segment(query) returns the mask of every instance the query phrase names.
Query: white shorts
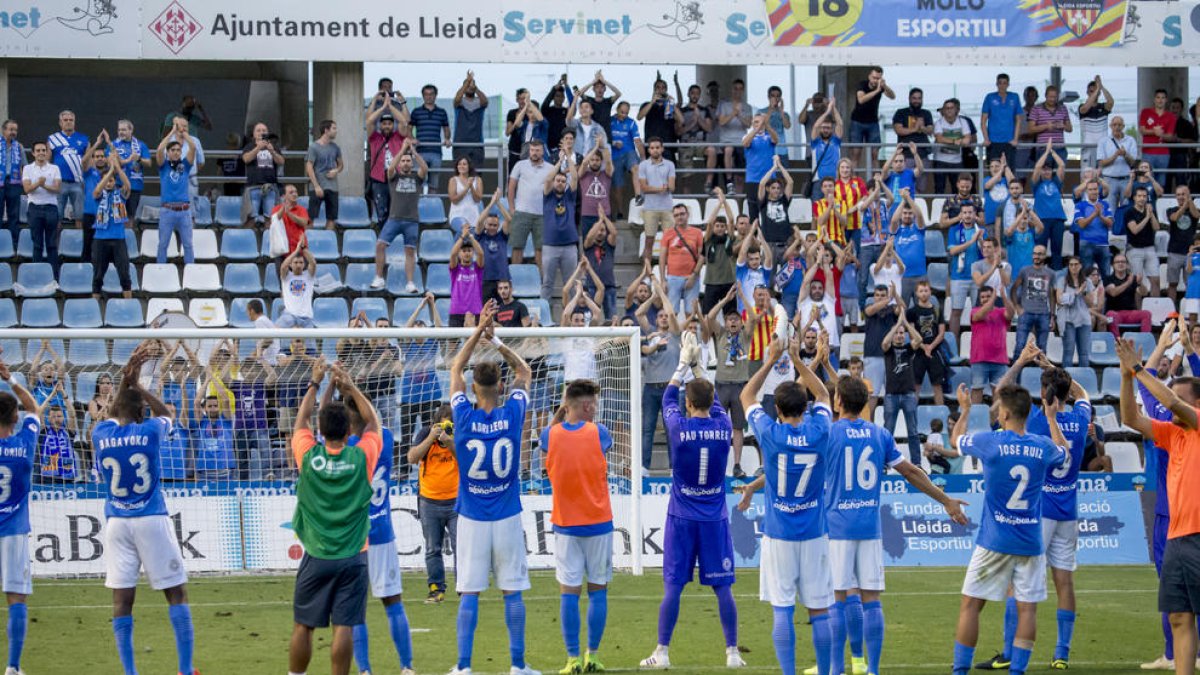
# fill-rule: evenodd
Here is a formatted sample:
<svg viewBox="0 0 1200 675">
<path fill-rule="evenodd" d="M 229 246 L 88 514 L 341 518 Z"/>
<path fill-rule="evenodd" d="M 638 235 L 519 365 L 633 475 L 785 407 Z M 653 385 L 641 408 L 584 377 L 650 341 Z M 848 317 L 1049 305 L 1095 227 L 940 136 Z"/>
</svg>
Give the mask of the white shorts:
<svg viewBox="0 0 1200 675">
<path fill-rule="evenodd" d="M 520 513 L 497 521 L 477 521 L 459 514 L 456 545 L 457 558 L 456 589 L 457 593 L 479 593 L 489 588 L 489 574 L 494 573 L 497 587 L 503 591 L 521 591 L 530 589 L 524 533 Z"/>
<path fill-rule="evenodd" d="M 556 578 L 561 585 L 570 586 L 582 586 L 585 577 L 590 584 L 607 585 L 612 580 L 613 566 L 612 532 L 591 536 L 574 536 L 556 532 L 554 537 Z"/>
<path fill-rule="evenodd" d="M 798 593 L 802 605 L 809 609 L 826 609 L 834 604 L 833 584 L 830 570 L 829 541 L 826 536 L 804 541 L 775 540 L 763 535 L 761 542 L 760 565 L 760 599 L 776 607 L 790 607 L 795 605 Z"/>
<path fill-rule="evenodd" d="M 1044 601 L 1047 596 L 1045 555 L 1021 556 L 1000 553 L 977 546 L 972 556 L 963 585 L 962 594 L 974 598 L 998 602 L 1006 599 L 1011 584 L 1013 595 L 1018 602 L 1033 603 Z"/>
<path fill-rule="evenodd" d="M 368 570 L 372 594 L 375 598 L 388 598 L 402 594 L 402 579 L 395 539 L 390 542 L 368 545 Z"/>
<path fill-rule="evenodd" d="M 865 540 L 850 540 L 830 539 L 829 544 L 829 557 L 834 591 L 844 591 L 855 589 L 881 591 L 885 590 L 884 577 L 883 548 L 881 539 Z"/>
<path fill-rule="evenodd" d="M 1042 523 L 1042 529 L 1046 560 L 1049 567 L 1067 571 L 1073 571 L 1077 568 L 1076 555 L 1078 540 L 1078 520 L 1061 521 L 1043 518 Z"/>
<path fill-rule="evenodd" d="M 155 590 L 163 590 L 185 584 L 187 577 L 179 547 L 170 519 L 164 515 L 129 518 L 107 518 L 105 531 L 107 572 L 105 585 L 110 589 L 136 588 L 140 571 L 144 567 L 151 587 Z"/>
<path fill-rule="evenodd" d="M 31 562 L 29 550 L 29 534 L 20 534 L 0 537 L 0 578 L 2 578 L 2 590 L 6 593 L 28 595 L 32 593 L 31 569 Z"/>
<path fill-rule="evenodd" d="M 951 301 L 951 310 L 961 310 L 965 308 L 967 300 L 974 295 L 975 283 L 971 280 L 952 280 L 949 281 L 949 286 Z"/>
<path fill-rule="evenodd" d="M 884 357 L 863 357 L 864 369 L 864 378 L 868 380 L 874 388 L 874 396 L 881 399 L 883 395 L 883 388 L 886 376 L 886 366 Z"/>
<path fill-rule="evenodd" d="M 1129 272 L 1134 275 L 1157 279 L 1159 275 L 1159 258 L 1156 249 L 1152 246 L 1141 248 L 1128 247 L 1125 253 L 1129 263 Z"/>
</svg>

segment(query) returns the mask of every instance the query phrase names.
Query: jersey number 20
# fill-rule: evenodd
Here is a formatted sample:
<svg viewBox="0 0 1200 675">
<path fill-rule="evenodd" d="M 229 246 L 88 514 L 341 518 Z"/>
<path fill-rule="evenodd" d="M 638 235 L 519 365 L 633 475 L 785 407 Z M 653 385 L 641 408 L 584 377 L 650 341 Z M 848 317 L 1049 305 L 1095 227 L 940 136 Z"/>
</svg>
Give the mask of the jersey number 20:
<svg viewBox="0 0 1200 675">
<path fill-rule="evenodd" d="M 507 477 L 511 471 L 513 464 L 513 444 L 510 439 L 502 437 L 496 440 L 492 452 L 492 469 L 496 478 L 503 479 Z M 483 467 L 487 454 L 487 447 L 482 440 L 474 439 L 467 442 L 467 448 L 473 452 L 474 456 L 467 476 L 474 480 L 487 480 L 489 476 Z"/>
</svg>

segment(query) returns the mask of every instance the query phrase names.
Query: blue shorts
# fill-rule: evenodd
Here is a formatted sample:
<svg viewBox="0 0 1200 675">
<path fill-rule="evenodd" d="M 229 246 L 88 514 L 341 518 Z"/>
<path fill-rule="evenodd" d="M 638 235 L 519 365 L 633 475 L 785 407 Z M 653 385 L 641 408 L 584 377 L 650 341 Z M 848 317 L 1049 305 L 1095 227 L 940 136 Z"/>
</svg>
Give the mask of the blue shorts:
<svg viewBox="0 0 1200 675">
<path fill-rule="evenodd" d="M 881 135 L 879 123 L 868 124 L 851 120 L 850 136 L 846 141 L 850 143 L 860 143 L 879 144 L 881 141 Z"/>
<path fill-rule="evenodd" d="M 989 385 L 995 387 L 1007 371 L 1009 367 L 1005 364 L 993 363 L 971 363 L 971 389 L 982 389 Z"/>
<path fill-rule="evenodd" d="M 693 578 L 693 571 L 698 561 L 700 570 L 700 584 L 710 586 L 725 586 L 735 583 L 735 572 L 732 542 L 728 520 L 712 521 L 695 521 L 668 515 L 664 529 L 663 578 L 665 583 L 679 585 L 690 583 Z"/>
<path fill-rule="evenodd" d="M 385 244 L 390 244 L 400 234 L 403 238 L 403 243 L 406 248 L 416 248 L 419 234 L 419 223 L 412 221 L 391 219 L 389 218 L 382 227 L 379 237 L 379 241 Z"/>
</svg>

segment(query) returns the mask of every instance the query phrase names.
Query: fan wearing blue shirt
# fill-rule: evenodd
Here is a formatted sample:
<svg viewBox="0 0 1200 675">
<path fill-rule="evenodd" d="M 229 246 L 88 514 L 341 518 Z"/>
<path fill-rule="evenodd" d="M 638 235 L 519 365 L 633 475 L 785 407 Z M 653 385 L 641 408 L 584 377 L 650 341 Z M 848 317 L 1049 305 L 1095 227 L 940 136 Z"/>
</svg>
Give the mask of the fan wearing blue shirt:
<svg viewBox="0 0 1200 675">
<path fill-rule="evenodd" d="M 119 163 L 130 181 L 130 193 L 127 199 L 129 217 L 136 217 L 144 185 L 144 170 L 151 167 L 151 152 L 147 145 L 133 135 L 134 127 L 131 121 L 127 119 L 120 119 L 118 123 L 118 138 L 111 144 Z"/>
<path fill-rule="evenodd" d="M 893 235 L 894 249 L 898 257 L 905 264 L 901 282 L 901 297 L 906 305 L 912 301 L 917 285 L 923 281 L 928 281 L 925 242 L 926 233 L 924 216 L 914 203 L 910 192 L 906 188 L 898 194 L 903 201 L 893 213 L 890 228 Z"/>
<path fill-rule="evenodd" d="M 167 252 L 172 234 L 176 234 L 184 254 L 184 262 L 189 265 L 195 261 L 192 240 L 193 225 L 190 191 L 190 172 L 196 161 L 196 144 L 187 143 L 186 157 L 181 142 L 174 140 L 172 134 L 162 139 L 156 150 L 156 160 L 158 164 L 161 190 L 161 208 L 159 218 L 159 238 L 156 262 L 161 265 L 167 263 Z"/>
<path fill-rule="evenodd" d="M 1026 117 L 1022 103 L 1018 95 L 1008 93 L 1010 79 L 1007 74 L 1001 73 L 996 78 L 997 91 L 987 94 L 982 104 L 980 125 L 983 143 L 987 149 L 986 157 L 989 160 L 1002 156 L 1006 158 L 1006 164 L 1013 165 L 1015 161 L 1015 144 Z"/>
<path fill-rule="evenodd" d="M 48 137 L 47 142 L 52 154 L 53 163 L 58 167 L 61 175 L 60 189 L 57 195 L 57 204 L 60 217 L 66 218 L 65 207 L 68 201 L 72 204 L 73 217 L 76 227 L 81 227 L 84 203 L 83 176 L 83 163 L 89 143 L 88 137 L 76 130 L 76 116 L 71 110 L 62 110 L 58 117 L 60 131 Z"/>
<path fill-rule="evenodd" d="M 103 285 L 104 277 L 110 264 L 115 267 L 123 296 L 127 299 L 132 297 L 132 283 L 126 238 L 126 229 L 130 219 L 127 199 L 130 192 L 130 181 L 116 160 L 108 162 L 107 170 L 92 190 L 91 196 L 96 206 L 92 228 L 91 259 L 93 267 L 92 294 L 98 301 Z"/>
<path fill-rule="evenodd" d="M 1043 399 L 1045 417 L 1056 421 L 1048 425 L 1051 439 L 1027 433 L 1026 427 L 1032 405 L 1030 391 L 1010 385 L 997 389 L 999 431 L 967 435 L 968 415 L 961 415 L 951 434 L 951 445 L 960 455 L 977 457 L 982 462 L 985 485 L 985 502 L 975 549 L 964 580 L 953 662 L 953 675 L 967 675 L 971 669 L 978 637 L 979 615 L 988 601 L 1004 601 L 1011 586 L 1017 605 L 1018 617 L 1009 673 L 1025 675 L 1035 640 L 1037 603 L 1046 600 L 1046 564 L 1042 534 L 1042 494 L 1048 472 L 1068 461 L 1067 442 L 1057 421 L 1062 401 Z M 961 411 L 969 410 L 972 402 L 969 386 L 961 384 L 956 394 Z"/>
<path fill-rule="evenodd" d="M 26 635 L 28 619 L 26 599 L 32 591 L 29 543 L 31 529 L 28 504 L 35 455 L 41 424 L 39 414 L 41 409 L 30 392 L 13 378 L 7 365 L 0 362 L 0 378 L 13 392 L 0 392 L 0 476 L 5 487 L 0 504 L 0 586 L 7 597 L 8 609 L 7 633 L 9 638 L 8 671 L 19 673 L 19 664 Z M 18 413 L 18 404 L 25 412 Z"/>
<path fill-rule="evenodd" d="M 985 229 L 978 226 L 976 205 L 970 201 L 959 205 L 960 222 L 950 227 L 948 234 L 949 274 L 949 294 L 951 302 L 950 326 L 957 330 L 960 326 L 961 314 L 970 298 L 973 302 L 976 288 L 972 275 L 972 265 L 982 258 L 981 242 L 986 236 Z"/>
<path fill-rule="evenodd" d="M 1079 234 L 1080 246 L 1080 258 L 1085 270 L 1095 264 L 1103 277 L 1108 277 L 1111 273 L 1111 251 L 1109 245 L 1109 236 L 1114 220 L 1109 203 L 1100 199 L 1100 186 L 1097 180 L 1093 179 L 1085 185 L 1085 199 L 1076 202 L 1072 230 Z"/>
</svg>

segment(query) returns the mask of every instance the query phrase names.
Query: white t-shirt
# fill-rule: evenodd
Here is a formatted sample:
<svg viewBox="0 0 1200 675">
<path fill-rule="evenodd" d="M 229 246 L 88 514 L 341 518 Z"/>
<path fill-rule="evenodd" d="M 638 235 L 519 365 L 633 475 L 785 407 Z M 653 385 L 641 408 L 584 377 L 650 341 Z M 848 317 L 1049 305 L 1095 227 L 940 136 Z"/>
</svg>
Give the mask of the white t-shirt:
<svg viewBox="0 0 1200 675">
<path fill-rule="evenodd" d="M 299 275 L 289 272 L 285 275 L 282 285 L 282 294 L 285 310 L 288 314 L 298 318 L 312 318 L 312 301 L 316 279 L 315 275 L 307 271 Z"/>
<path fill-rule="evenodd" d="M 61 183 L 61 174 L 59 169 L 55 164 L 48 162 L 43 166 L 39 166 L 36 162 L 25 165 L 22 170 L 22 181 L 28 180 L 36 184 L 41 177 L 45 176 L 47 185 Z M 57 205 L 57 196 L 44 187 L 39 187 L 28 194 L 28 204 L 33 205 Z"/>
<path fill-rule="evenodd" d="M 942 135 L 952 140 L 966 138 L 970 133 L 970 128 L 963 117 L 956 117 L 955 122 L 949 122 L 940 114 L 935 121 L 934 128 L 935 135 Z M 962 146 L 936 144 L 933 159 L 939 162 L 961 164 L 962 160 Z"/>
<path fill-rule="evenodd" d="M 813 309 L 814 305 L 821 307 L 821 314 L 818 320 L 821 325 L 829 335 L 829 343 L 831 347 L 840 347 L 840 339 L 838 329 L 838 319 L 836 315 L 836 307 L 835 300 L 830 294 L 826 294 L 820 303 L 815 303 L 811 298 L 807 298 L 800 302 L 797 308 L 797 313 L 801 318 L 799 322 L 801 327 L 807 324 L 809 316 Z"/>
<path fill-rule="evenodd" d="M 469 228 L 474 226 L 481 212 L 480 202 L 474 196 L 469 187 L 481 180 L 478 176 L 472 177 L 464 182 L 459 176 L 455 176 L 450 179 L 455 181 L 459 193 L 464 195 L 458 203 L 451 203 L 448 212 L 448 221 L 453 221 L 457 216 L 466 219 L 467 223 L 465 227 Z"/>
<path fill-rule="evenodd" d="M 534 165 L 529 159 L 523 159 L 516 163 L 510 175 L 510 180 L 517 180 L 514 206 L 515 211 L 541 216 L 543 212 L 544 185 L 548 175 L 556 170 L 556 165 L 543 160 L 540 165 Z"/>
<path fill-rule="evenodd" d="M 874 285 L 884 285 L 890 289 L 894 287 L 899 292 L 902 287 L 902 277 L 898 263 L 893 262 L 886 266 L 881 266 L 873 272 Z M 889 304 L 894 304 L 894 299 Z"/>
<path fill-rule="evenodd" d="M 273 366 L 277 364 L 277 359 L 281 348 L 278 340 L 272 340 L 270 344 L 263 355 L 266 362 Z M 276 325 L 265 315 L 260 315 L 254 322 L 254 327 L 258 329 L 274 329 Z"/>
<path fill-rule="evenodd" d="M 597 379 L 597 373 L 594 348 L 594 342 L 587 338 L 571 338 L 563 341 L 560 346 L 563 350 L 563 374 L 564 382 L 570 382 L 577 379 Z"/>
</svg>

